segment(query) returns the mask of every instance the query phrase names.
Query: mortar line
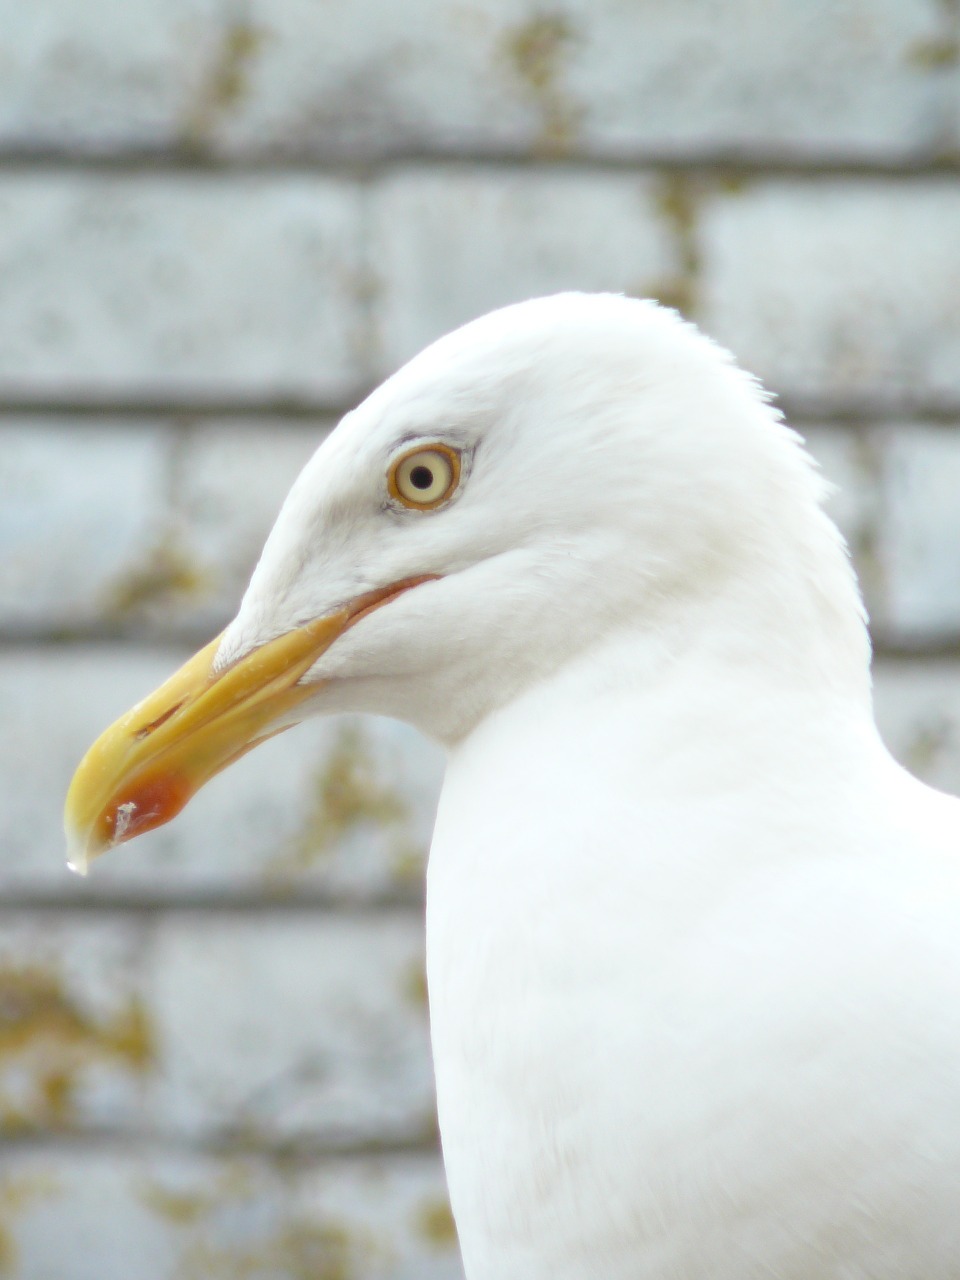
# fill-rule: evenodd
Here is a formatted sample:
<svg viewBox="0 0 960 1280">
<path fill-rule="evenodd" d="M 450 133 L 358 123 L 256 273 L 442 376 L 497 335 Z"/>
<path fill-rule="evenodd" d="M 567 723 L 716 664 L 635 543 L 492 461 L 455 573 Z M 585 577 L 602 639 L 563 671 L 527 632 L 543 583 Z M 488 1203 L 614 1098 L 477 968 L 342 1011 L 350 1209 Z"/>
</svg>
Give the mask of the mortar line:
<svg viewBox="0 0 960 1280">
<path fill-rule="evenodd" d="M 424 906 L 424 892 L 422 884 L 408 891 L 394 890 L 378 894 L 338 894 L 293 886 L 283 893 L 262 884 L 254 889 L 213 893 L 188 889 L 157 892 L 151 888 L 134 886 L 120 890 L 59 892 L 0 890 L 0 918 L 20 913 L 70 915 L 77 917 L 135 917 L 146 920 L 156 917 L 178 915 L 197 917 L 242 918 L 256 916 L 259 922 L 266 916 L 352 919 L 356 920 L 421 917 Z"/>
<path fill-rule="evenodd" d="M 361 1163 L 372 1159 L 387 1160 L 422 1159 L 440 1155 L 438 1132 L 434 1129 L 424 1133 L 355 1141 L 339 1141 L 335 1138 L 309 1137 L 288 1140 L 266 1137 L 251 1138 L 241 1134 L 209 1135 L 192 1138 L 171 1133 L 103 1126 L 84 1130 L 33 1132 L 13 1132 L 3 1135 L 2 1143 L 5 1155 L 17 1152 L 32 1153 L 93 1154 L 100 1153 L 137 1158 L 146 1155 L 188 1155 L 210 1159 L 254 1159 L 293 1166 L 332 1163 Z"/>
<path fill-rule="evenodd" d="M 290 424 L 329 429 L 378 385 L 372 382 L 341 398 L 311 401 L 256 399 L 240 401 L 225 399 L 189 400 L 124 397 L 85 398 L 65 397 L 0 397 L 0 431 L 7 423 L 5 419 L 61 418 L 115 422 L 129 419 L 168 422 L 173 426 L 191 427 L 213 420 L 225 420 L 254 429 L 283 419 Z M 868 427 L 917 422 L 932 426 L 960 427 L 960 402 L 901 399 L 802 400 L 786 396 L 774 396 L 774 403 L 791 424 Z"/>
<path fill-rule="evenodd" d="M 117 629 L 106 625 L 95 625 L 61 628 L 57 625 L 0 629 L 0 654 L 49 652 L 58 656 L 69 650 L 121 648 L 131 655 L 164 657 L 175 663 L 215 636 L 231 619 L 226 615 L 220 619 L 212 620 L 211 625 L 172 631 L 146 627 Z M 875 658 L 914 660 L 960 660 L 960 634 L 914 638 L 892 635 L 879 629 L 871 635 Z"/>
<path fill-rule="evenodd" d="M 33 146 L 7 147 L 0 154 L 0 171 L 32 173 L 55 170 L 126 176 L 150 175 L 320 177 L 354 180 L 414 167 L 436 169 L 463 167 L 609 173 L 656 171 L 719 179 L 751 179 L 856 180 L 879 178 L 904 181 L 955 176 L 960 172 L 960 152 L 932 152 L 882 157 L 839 151 L 828 154 L 796 151 L 790 156 L 782 146 L 745 152 L 734 147 L 692 150 L 682 154 L 655 146 L 544 156 L 529 149 L 399 147 L 367 152 L 334 148 L 315 152 L 291 152 L 278 156 L 252 150 L 245 155 L 228 155 L 169 147 L 158 149 L 129 147 L 110 153 L 80 146 L 69 151 L 56 147 Z"/>
</svg>

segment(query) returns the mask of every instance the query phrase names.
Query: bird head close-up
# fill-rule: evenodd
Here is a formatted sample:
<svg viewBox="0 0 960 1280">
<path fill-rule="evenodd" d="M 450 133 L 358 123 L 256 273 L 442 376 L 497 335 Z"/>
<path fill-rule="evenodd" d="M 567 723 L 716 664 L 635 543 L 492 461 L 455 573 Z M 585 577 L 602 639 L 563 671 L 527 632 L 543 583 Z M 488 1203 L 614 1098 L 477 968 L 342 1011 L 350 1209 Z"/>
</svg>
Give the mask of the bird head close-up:
<svg viewBox="0 0 960 1280">
<path fill-rule="evenodd" d="M 101 851 L 170 820 L 208 779 L 260 742 L 310 715 L 358 709 L 404 719 L 447 745 L 456 744 L 499 708 L 588 664 L 592 686 L 618 692 L 657 681 L 662 665 L 684 650 L 768 675 L 775 685 L 806 692 L 828 689 L 863 700 L 868 654 L 859 597 L 840 537 L 820 508 L 826 485 L 755 383 L 723 351 L 665 307 L 613 295 L 564 294 L 518 304 L 475 321 L 432 344 L 348 414 L 308 463 L 286 499 L 233 623 L 161 687 L 111 727 L 89 751 L 70 789 L 66 818 L 72 865 L 82 870 Z M 634 646 L 631 662 L 617 655 L 624 642 Z"/>
</svg>

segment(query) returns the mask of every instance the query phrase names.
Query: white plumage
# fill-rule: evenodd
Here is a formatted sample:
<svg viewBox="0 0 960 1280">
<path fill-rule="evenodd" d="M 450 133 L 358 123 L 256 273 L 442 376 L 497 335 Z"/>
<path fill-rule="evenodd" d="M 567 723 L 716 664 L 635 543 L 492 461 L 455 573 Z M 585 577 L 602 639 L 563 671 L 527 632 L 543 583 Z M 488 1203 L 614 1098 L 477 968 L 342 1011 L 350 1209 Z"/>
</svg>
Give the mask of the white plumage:
<svg viewBox="0 0 960 1280">
<path fill-rule="evenodd" d="M 888 757 L 873 724 L 863 611 L 843 543 L 821 508 L 824 486 L 793 435 L 724 354 L 669 311 L 622 297 L 566 295 L 508 307 L 441 340 L 387 382 L 341 424 L 295 484 L 217 659 L 218 667 L 370 590 L 434 574 L 347 629 L 309 671 L 314 711 L 368 710 L 405 718 L 446 743 L 450 757 L 428 870 L 428 973 L 440 1119 L 450 1190 L 469 1280 L 947 1280 L 960 1274 L 960 875 L 960 804 L 915 782 Z M 458 490 L 434 511 L 403 510 L 384 492 L 390 458 L 418 443 L 443 442 L 464 459 Z"/>
</svg>

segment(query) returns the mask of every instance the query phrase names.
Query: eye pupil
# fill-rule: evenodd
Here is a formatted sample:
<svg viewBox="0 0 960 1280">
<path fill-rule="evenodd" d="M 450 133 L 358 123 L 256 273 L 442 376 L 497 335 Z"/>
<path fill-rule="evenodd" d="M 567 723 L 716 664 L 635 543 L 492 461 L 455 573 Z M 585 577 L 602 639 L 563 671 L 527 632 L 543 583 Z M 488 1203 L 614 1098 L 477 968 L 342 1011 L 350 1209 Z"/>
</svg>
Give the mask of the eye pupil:
<svg viewBox="0 0 960 1280">
<path fill-rule="evenodd" d="M 432 471 L 427 467 L 423 465 L 416 465 L 410 472 L 410 481 L 414 487 L 420 490 L 425 490 L 430 488 L 433 483 L 434 479 Z"/>
</svg>

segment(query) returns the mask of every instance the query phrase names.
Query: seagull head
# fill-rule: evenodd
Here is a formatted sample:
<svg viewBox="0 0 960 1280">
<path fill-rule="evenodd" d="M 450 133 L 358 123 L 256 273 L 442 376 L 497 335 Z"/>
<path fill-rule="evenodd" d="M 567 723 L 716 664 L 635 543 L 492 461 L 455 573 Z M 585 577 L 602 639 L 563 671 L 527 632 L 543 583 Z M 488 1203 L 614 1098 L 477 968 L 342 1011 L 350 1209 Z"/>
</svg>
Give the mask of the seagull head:
<svg viewBox="0 0 960 1280">
<path fill-rule="evenodd" d="M 857 588 L 839 535 L 820 507 L 826 489 L 794 434 L 782 424 L 755 382 L 694 327 L 657 304 L 611 295 L 566 294 L 519 303 L 474 321 L 428 347 L 343 419 L 304 468 L 284 504 L 239 609 L 226 631 L 101 736 L 80 764 L 67 797 L 66 826 L 73 866 L 172 818 L 206 781 L 258 743 L 312 714 L 357 709 L 403 718 L 443 742 L 456 743 L 494 711 L 625 634 L 662 654 L 695 642 L 780 673 L 784 679 L 864 686 L 868 652 Z M 653 678 L 619 663 L 617 680 Z"/>
</svg>

